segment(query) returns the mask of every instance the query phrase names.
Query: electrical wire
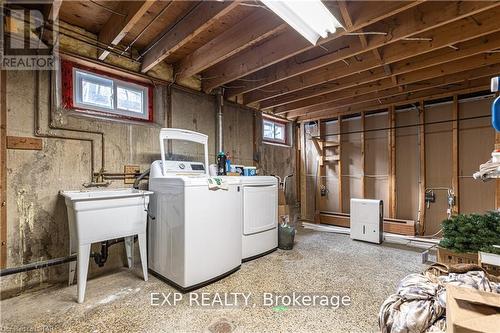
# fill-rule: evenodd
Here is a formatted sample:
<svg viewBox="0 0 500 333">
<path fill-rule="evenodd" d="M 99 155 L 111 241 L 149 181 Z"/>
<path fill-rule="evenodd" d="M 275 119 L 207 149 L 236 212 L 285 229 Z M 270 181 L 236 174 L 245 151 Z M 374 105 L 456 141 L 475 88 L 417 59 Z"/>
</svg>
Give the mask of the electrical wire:
<svg viewBox="0 0 500 333">
<path fill-rule="evenodd" d="M 118 12 L 118 11 L 113 10 L 113 9 L 103 5 L 93 0 L 89 0 L 89 2 L 100 7 L 109 12 L 126 18 L 127 14 Z"/>
</svg>

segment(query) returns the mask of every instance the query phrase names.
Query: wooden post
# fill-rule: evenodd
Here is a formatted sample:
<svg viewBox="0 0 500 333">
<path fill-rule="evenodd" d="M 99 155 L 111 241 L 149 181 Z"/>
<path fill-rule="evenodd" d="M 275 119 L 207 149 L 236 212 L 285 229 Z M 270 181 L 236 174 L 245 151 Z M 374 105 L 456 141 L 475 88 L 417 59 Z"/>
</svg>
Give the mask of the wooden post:
<svg viewBox="0 0 500 333">
<path fill-rule="evenodd" d="M 495 197 L 496 195 L 495 206 L 495 207 L 498 211 L 500 208 L 500 179 L 495 179 L 496 185 L 496 192 Z M 495 131 L 495 150 L 500 149 L 500 133 Z M 500 96 L 500 92 L 498 92 L 494 95 L 497 97 Z"/>
<path fill-rule="evenodd" d="M 304 220 L 307 216 L 307 179 L 306 174 L 307 168 L 306 164 L 305 131 L 305 124 L 301 122 L 300 127 L 300 147 L 301 151 L 300 152 L 300 161 L 301 165 L 300 174 L 300 185 L 301 189 L 300 194 L 300 198 L 301 216 Z"/>
<path fill-rule="evenodd" d="M 6 81 L 7 72 L 2 70 L 0 72 L 0 268 L 5 268 L 7 259 L 7 174 L 6 158 L 7 148 L 7 123 L 6 125 L 7 119 L 6 99 L 7 95 L 6 90 Z"/>
<path fill-rule="evenodd" d="M 388 132 L 388 151 L 389 157 L 388 161 L 389 167 L 388 166 L 389 172 L 389 217 L 394 219 L 396 215 L 397 205 L 396 180 L 396 128 L 395 130 L 396 123 L 395 108 L 393 104 L 388 111 L 388 120 L 390 128 Z"/>
<path fill-rule="evenodd" d="M 295 173 L 296 177 L 295 183 L 296 199 L 298 201 L 300 201 L 301 195 L 301 179 L 302 175 L 301 158 L 301 132 L 300 127 L 301 125 L 294 122 L 293 125 L 295 129 L 295 161 L 296 169 Z"/>
<path fill-rule="evenodd" d="M 361 152 L 362 166 L 361 185 L 361 189 L 362 197 L 364 198 L 366 197 L 365 174 L 366 165 L 365 152 L 365 112 L 361 112 L 361 130 L 362 128 L 361 136 L 360 141 L 361 139 Z"/>
<path fill-rule="evenodd" d="M 459 209 L 459 119 L 459 109 L 458 96 L 454 94 L 453 98 L 453 102 L 452 115 L 453 120 L 452 125 L 452 180 L 451 182 L 455 197 L 455 205 L 453 208 L 452 214 L 458 214 L 460 210 Z"/>
<path fill-rule="evenodd" d="M 340 134 L 342 130 L 342 117 L 340 114 L 338 117 L 338 145 L 339 143 L 338 150 L 339 159 L 338 164 L 338 188 L 339 208 L 339 212 L 342 213 L 343 211 L 342 187 L 342 151 L 341 134 Z"/>
<path fill-rule="evenodd" d="M 425 153 L 425 110 L 424 101 L 422 100 L 419 104 L 418 115 L 419 113 L 419 121 L 420 125 L 418 130 L 419 132 L 419 139 L 418 143 L 419 149 L 419 200 L 419 214 L 418 218 L 419 224 L 419 234 L 424 236 L 425 230 L 425 214 L 426 206 L 425 202 L 426 174 L 426 170 L 425 166 L 426 162 Z"/>
<path fill-rule="evenodd" d="M 324 165 L 323 160 L 324 162 L 324 154 L 322 140 L 321 120 L 318 120 L 318 128 L 317 133 L 318 139 L 313 139 L 313 143 L 315 144 L 318 154 L 316 178 L 316 189 L 315 212 L 315 218 L 314 216 L 315 223 L 320 223 L 321 199 L 321 190 L 323 174 Z"/>
</svg>

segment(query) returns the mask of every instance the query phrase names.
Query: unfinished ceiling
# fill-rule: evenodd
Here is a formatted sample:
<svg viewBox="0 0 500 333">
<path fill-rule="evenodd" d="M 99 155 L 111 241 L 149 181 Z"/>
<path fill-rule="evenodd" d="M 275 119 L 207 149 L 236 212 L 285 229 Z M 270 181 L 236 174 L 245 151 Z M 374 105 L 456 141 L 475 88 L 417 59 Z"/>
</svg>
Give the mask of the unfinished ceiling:
<svg viewBox="0 0 500 333">
<path fill-rule="evenodd" d="M 336 115 L 406 103 L 432 96 L 438 97 L 444 94 L 471 92 L 486 88 L 492 75 L 500 73 L 500 2 L 496 1 L 348 1 L 324 1 L 328 8 L 343 24 L 345 28 L 318 42 L 317 47 L 311 44 L 261 3 L 253 1 L 55 1 L 54 6 L 61 3 L 59 16 L 61 20 L 94 33 L 105 48 L 98 57 L 103 61 L 110 52 L 124 54 L 134 48 L 130 56 L 141 63 L 141 72 L 147 72 L 163 61 L 173 65 L 176 79 L 197 75 L 201 78 L 202 88 L 206 93 L 223 86 L 226 98 L 235 98 L 237 102 L 298 120 L 328 118 Z"/>
</svg>

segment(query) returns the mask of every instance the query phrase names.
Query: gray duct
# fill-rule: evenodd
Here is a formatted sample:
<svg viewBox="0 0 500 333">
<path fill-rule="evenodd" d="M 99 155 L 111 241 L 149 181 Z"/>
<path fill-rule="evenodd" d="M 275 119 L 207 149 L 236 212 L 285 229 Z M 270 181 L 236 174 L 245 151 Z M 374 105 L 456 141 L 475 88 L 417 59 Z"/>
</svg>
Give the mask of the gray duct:
<svg viewBox="0 0 500 333">
<path fill-rule="evenodd" d="M 222 89 L 221 87 L 216 96 L 217 109 L 216 120 L 217 125 L 216 134 L 217 138 L 216 145 L 216 154 L 224 150 L 223 143 L 223 110 L 224 102 L 223 91 L 223 87 Z"/>
</svg>

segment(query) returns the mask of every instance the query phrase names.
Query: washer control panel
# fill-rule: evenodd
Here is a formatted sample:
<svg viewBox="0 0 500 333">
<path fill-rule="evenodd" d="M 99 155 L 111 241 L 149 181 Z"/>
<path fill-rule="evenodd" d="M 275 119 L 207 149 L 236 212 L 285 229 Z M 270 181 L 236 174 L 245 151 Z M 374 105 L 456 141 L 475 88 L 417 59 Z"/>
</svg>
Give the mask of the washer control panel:
<svg viewBox="0 0 500 333">
<path fill-rule="evenodd" d="M 204 174 L 205 170 L 204 163 L 199 162 L 187 161 L 170 161 L 165 161 L 166 165 L 166 169 L 167 173 L 196 174 Z"/>
</svg>

